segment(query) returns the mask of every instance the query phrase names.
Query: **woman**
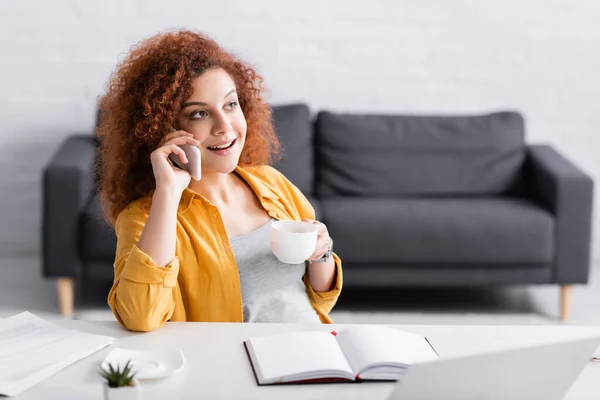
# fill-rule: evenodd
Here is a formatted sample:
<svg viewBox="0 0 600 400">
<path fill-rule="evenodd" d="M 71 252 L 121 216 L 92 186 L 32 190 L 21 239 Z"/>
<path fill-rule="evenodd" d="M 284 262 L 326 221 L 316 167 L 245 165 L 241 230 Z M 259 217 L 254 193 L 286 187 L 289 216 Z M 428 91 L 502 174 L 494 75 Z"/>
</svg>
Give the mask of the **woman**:
<svg viewBox="0 0 600 400">
<path fill-rule="evenodd" d="M 328 315 L 340 294 L 342 283 L 341 260 L 330 251 L 332 241 L 324 224 L 314 220 L 314 210 L 302 193 L 278 171 L 267 165 L 278 151 L 278 142 L 271 123 L 270 107 L 262 100 L 262 78 L 250 67 L 224 50 L 207 37 L 190 30 L 156 35 L 137 45 L 111 76 L 106 93 L 100 100 L 101 120 L 98 130 L 101 142 L 99 153 L 98 180 L 106 217 L 115 228 L 118 239 L 113 284 L 107 301 L 119 322 L 132 331 L 150 331 L 169 321 L 290 322 L 332 322 Z M 269 224 L 278 219 L 302 220 L 318 225 L 319 234 L 315 252 L 304 265 L 281 264 L 270 252 L 268 238 Z M 200 181 L 192 180 L 190 174 L 171 163 L 169 156 L 172 152 L 185 163 L 187 159 L 180 146 L 186 143 L 200 149 L 202 174 Z"/>
</svg>

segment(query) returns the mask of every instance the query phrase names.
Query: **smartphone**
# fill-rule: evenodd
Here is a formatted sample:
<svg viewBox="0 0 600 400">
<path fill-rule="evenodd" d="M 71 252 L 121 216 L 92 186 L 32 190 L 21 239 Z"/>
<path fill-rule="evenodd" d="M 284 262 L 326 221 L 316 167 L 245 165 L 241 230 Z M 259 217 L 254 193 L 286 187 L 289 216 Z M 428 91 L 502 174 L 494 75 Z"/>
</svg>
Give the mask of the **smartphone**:
<svg viewBox="0 0 600 400">
<path fill-rule="evenodd" d="M 189 162 L 186 164 L 182 162 L 179 155 L 174 153 L 169 154 L 169 158 L 173 163 L 177 167 L 188 172 L 193 179 L 197 181 L 201 179 L 201 159 L 200 150 L 196 147 L 188 144 L 180 145 L 179 146 L 184 152 Z"/>
</svg>

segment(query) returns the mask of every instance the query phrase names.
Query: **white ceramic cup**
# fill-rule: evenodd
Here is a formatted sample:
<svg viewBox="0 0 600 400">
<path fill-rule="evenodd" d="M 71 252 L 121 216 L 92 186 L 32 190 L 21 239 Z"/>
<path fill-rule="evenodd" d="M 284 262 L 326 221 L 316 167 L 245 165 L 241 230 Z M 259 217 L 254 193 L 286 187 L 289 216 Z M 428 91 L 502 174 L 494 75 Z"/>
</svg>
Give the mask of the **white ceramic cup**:
<svg viewBox="0 0 600 400">
<path fill-rule="evenodd" d="M 281 220 L 273 223 L 270 228 L 270 249 L 280 262 L 291 264 L 297 264 L 304 263 L 314 252 L 316 248 L 318 232 L 318 226 L 307 222 L 288 220 Z"/>
</svg>

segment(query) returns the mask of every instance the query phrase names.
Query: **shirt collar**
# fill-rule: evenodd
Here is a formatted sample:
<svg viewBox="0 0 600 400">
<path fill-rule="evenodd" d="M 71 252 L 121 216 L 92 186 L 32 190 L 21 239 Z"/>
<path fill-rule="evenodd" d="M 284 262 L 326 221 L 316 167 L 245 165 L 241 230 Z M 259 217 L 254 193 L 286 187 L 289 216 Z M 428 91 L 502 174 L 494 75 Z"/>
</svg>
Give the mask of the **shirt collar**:
<svg viewBox="0 0 600 400">
<path fill-rule="evenodd" d="M 237 166 L 234 171 L 236 173 L 246 182 L 257 196 L 261 199 L 270 199 L 274 200 L 279 199 L 279 196 L 261 179 L 251 172 L 252 167 L 248 167 L 248 168 Z M 199 199 L 204 205 L 212 205 L 205 197 L 189 188 L 185 188 L 180 201 L 179 207 L 179 211 L 183 212 L 187 210 L 191 204 L 192 200 L 195 198 Z"/>
<path fill-rule="evenodd" d="M 249 171 L 252 170 L 252 167 L 248 168 L 237 166 L 235 172 L 249 185 L 256 195 L 260 198 L 278 199 L 279 197 L 265 182 L 254 174 Z"/>
</svg>

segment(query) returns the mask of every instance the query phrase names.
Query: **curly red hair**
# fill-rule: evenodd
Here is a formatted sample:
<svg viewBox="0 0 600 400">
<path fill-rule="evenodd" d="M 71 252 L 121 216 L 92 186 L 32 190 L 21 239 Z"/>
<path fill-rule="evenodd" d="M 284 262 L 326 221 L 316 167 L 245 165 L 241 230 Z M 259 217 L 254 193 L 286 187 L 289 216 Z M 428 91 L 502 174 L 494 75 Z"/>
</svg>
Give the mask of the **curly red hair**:
<svg viewBox="0 0 600 400">
<path fill-rule="evenodd" d="M 213 40 L 203 34 L 187 30 L 161 33 L 134 46 L 126 58 L 120 62 L 108 81 L 106 92 L 99 100 L 100 117 L 97 132 L 100 142 L 96 168 L 98 187 L 106 220 L 113 226 L 121 211 L 132 201 L 149 196 L 154 192 L 155 183 L 150 160 L 151 153 L 174 124 L 183 104 L 193 94 L 192 81 L 208 69 L 221 68 L 229 74 L 235 83 L 239 102 L 247 122 L 246 140 L 239 162 L 242 166 L 270 164 L 279 150 L 279 143 L 271 122 L 271 109 L 262 98 L 262 77 L 251 67 L 223 49 Z"/>
</svg>

